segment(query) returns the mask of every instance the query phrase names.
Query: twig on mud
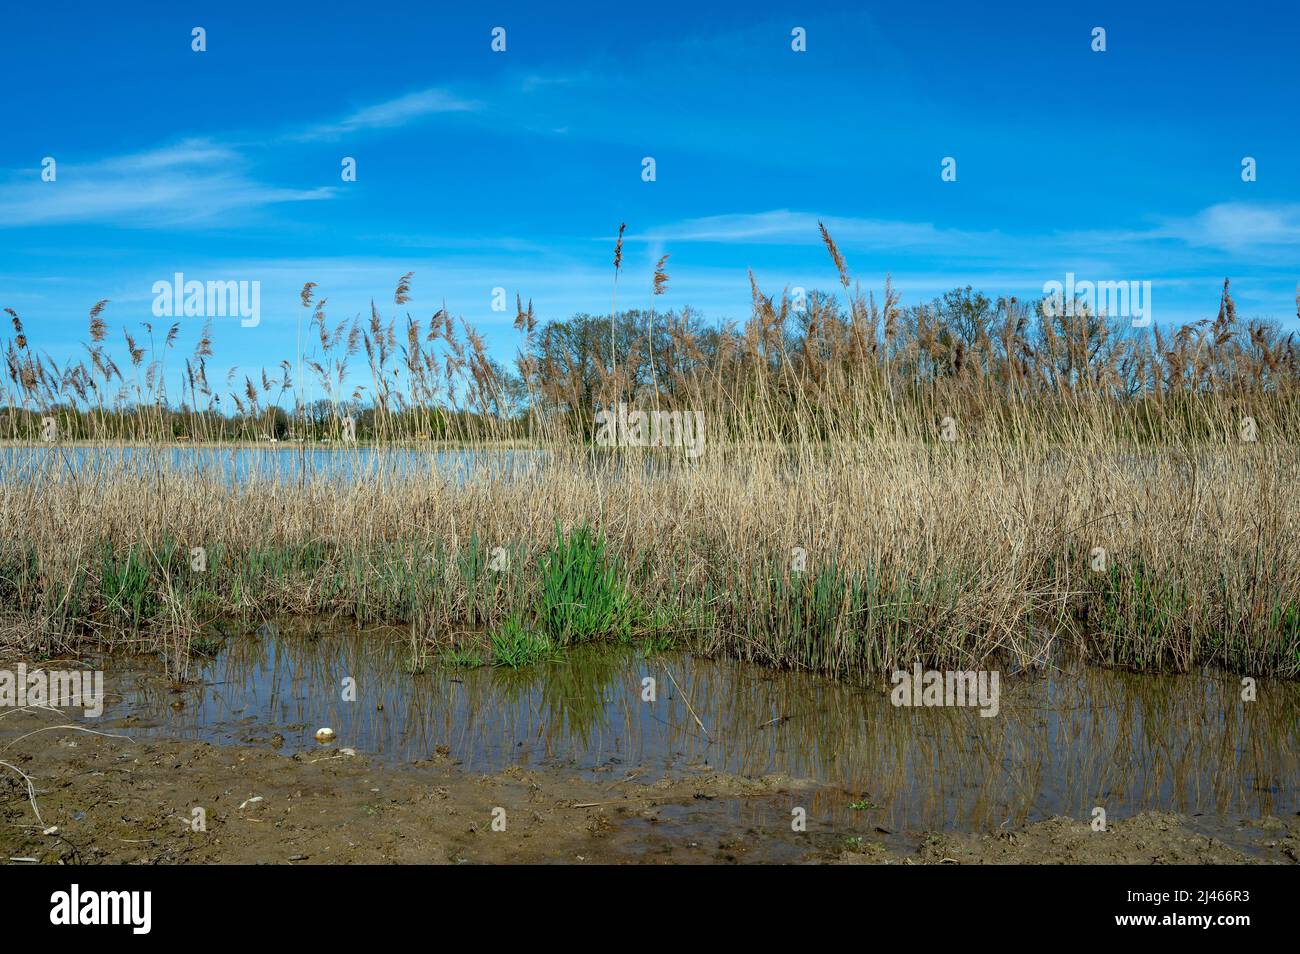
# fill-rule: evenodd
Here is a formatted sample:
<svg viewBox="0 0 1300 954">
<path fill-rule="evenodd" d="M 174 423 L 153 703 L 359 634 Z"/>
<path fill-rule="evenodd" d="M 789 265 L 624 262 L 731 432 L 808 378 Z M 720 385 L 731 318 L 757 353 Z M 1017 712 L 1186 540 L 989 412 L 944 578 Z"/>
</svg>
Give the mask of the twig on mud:
<svg viewBox="0 0 1300 954">
<path fill-rule="evenodd" d="M 610 783 L 606 786 L 606 790 L 612 789 L 618 785 L 624 784 L 633 780 L 643 774 L 643 771 L 638 771 L 625 776 L 625 778 Z"/>
<path fill-rule="evenodd" d="M 578 803 L 571 806 L 574 810 L 623 803 L 641 801 L 684 801 L 685 797 L 679 794 L 669 795 L 637 796 L 627 796 L 623 798 L 598 802 Z M 762 798 L 774 793 L 769 792 L 751 792 L 749 793 L 739 793 L 719 796 L 725 798 L 743 799 L 756 798 Z M 694 797 L 705 797 L 711 799 L 716 796 L 698 796 Z"/>
<path fill-rule="evenodd" d="M 583 809 L 621 803 L 629 801 L 653 801 L 670 799 L 670 796 L 636 796 L 629 798 L 625 798 L 603 801 L 573 804 L 573 809 Z"/>
<path fill-rule="evenodd" d="M 20 769 L 10 763 L 4 761 L 0 761 L 0 766 L 8 768 L 17 773 L 23 780 L 27 787 L 29 799 L 33 809 L 37 821 L 43 826 L 45 824 L 40 814 L 36 801 L 34 785 L 30 777 Z"/>
<path fill-rule="evenodd" d="M 355 752 L 350 752 L 341 751 L 334 755 L 308 760 L 308 764 L 315 764 L 322 761 L 328 761 L 355 757 Z"/>
<path fill-rule="evenodd" d="M 0 719 L 8 715 L 23 713 L 30 714 L 36 711 L 40 711 L 53 712 L 59 715 L 63 715 L 62 710 L 46 705 L 28 705 L 14 708 L 0 714 Z"/>
<path fill-rule="evenodd" d="M 74 863 L 79 864 L 84 864 L 83 857 L 79 847 L 73 842 L 68 839 L 60 832 L 53 836 L 59 841 L 67 845 L 72 849 L 74 856 Z"/>
<path fill-rule="evenodd" d="M 64 725 L 49 726 L 34 730 L 17 737 L 9 742 L 2 751 L 6 751 L 16 743 L 41 732 L 62 729 L 70 729 L 110 738 L 116 738 L 131 741 L 129 736 L 99 731 L 73 724 L 62 724 Z"/>
</svg>

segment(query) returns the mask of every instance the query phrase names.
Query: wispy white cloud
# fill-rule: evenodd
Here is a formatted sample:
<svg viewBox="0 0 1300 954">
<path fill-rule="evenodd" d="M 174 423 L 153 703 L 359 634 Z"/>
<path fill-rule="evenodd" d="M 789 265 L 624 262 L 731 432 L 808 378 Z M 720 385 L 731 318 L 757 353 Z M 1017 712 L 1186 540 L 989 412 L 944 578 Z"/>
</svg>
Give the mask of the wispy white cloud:
<svg viewBox="0 0 1300 954">
<path fill-rule="evenodd" d="M 249 174 L 247 157 L 234 147 L 207 139 L 190 139 L 158 148 L 84 163 L 59 162 L 55 182 L 42 182 L 36 170 L 15 170 L 0 178 L 0 228 L 58 224 L 107 224 L 135 228 L 188 226 L 210 223 L 237 211 L 250 211 L 267 205 L 329 198 L 337 193 L 334 188 L 295 189 L 258 181 Z M 434 114 L 479 110 L 482 104 L 454 96 L 445 90 L 433 88 L 410 93 L 362 108 L 336 121 L 320 124 L 287 137 L 301 140 L 329 138 L 358 131 L 399 127 Z"/>
<path fill-rule="evenodd" d="M 214 165 L 218 163 L 233 164 L 241 160 L 239 154 L 227 146 L 200 139 L 190 139 L 171 145 L 144 152 L 108 158 L 98 164 L 103 170 L 116 174 L 129 175 Z"/>
<path fill-rule="evenodd" d="M 535 73 L 526 75 L 519 81 L 519 87 L 522 92 L 530 93 L 555 87 L 570 86 L 577 84 L 588 84 L 596 81 L 595 75 L 589 71 L 582 71 L 577 73 L 544 75 Z"/>
<path fill-rule="evenodd" d="M 247 175 L 245 158 L 233 149 L 205 140 L 189 140 L 167 147 L 85 163 L 58 163 L 55 182 L 43 182 L 34 171 L 14 172 L 0 186 L 0 227 L 61 224 L 107 224 L 130 227 L 170 227 L 211 222 L 235 212 L 244 212 L 271 204 L 328 198 L 333 192 L 332 188 L 290 189 L 258 182 Z"/>
<path fill-rule="evenodd" d="M 739 244 L 815 245 L 822 243 L 818 223 L 824 224 L 836 241 L 862 247 L 926 247 L 949 246 L 970 242 L 976 237 L 976 233 L 940 228 L 931 223 L 823 216 L 783 209 L 751 214 L 730 214 L 691 219 L 631 235 L 629 239 L 656 242 L 705 242 Z"/>
<path fill-rule="evenodd" d="M 818 215 L 786 209 L 688 219 L 627 236 L 630 241 L 784 245 L 795 246 L 821 244 L 818 222 L 824 224 L 838 244 L 844 247 L 919 251 L 966 250 L 974 254 L 1048 252 L 1056 254 L 1073 248 L 1091 255 L 1107 250 L 1129 252 L 1133 247 L 1158 244 L 1233 252 L 1300 245 L 1300 204 L 1220 203 L 1186 217 L 1164 217 L 1149 227 L 1107 230 L 1059 230 L 1047 233 L 1010 233 L 999 230 L 968 230 L 942 227 L 931 222 Z"/>
<path fill-rule="evenodd" d="M 319 124 L 293 137 L 300 139 L 330 138 L 365 130 L 395 128 L 438 114 L 480 111 L 484 106 L 480 102 L 459 97 L 442 88 L 430 88 L 413 92 L 359 109 L 337 121 Z"/>
<path fill-rule="evenodd" d="M 1152 237 L 1177 239 L 1195 247 L 1210 247 L 1233 251 L 1265 246 L 1300 246 L 1300 204 L 1290 203 L 1268 205 L 1236 202 L 1215 204 L 1190 217 L 1170 220 L 1148 234 Z"/>
<path fill-rule="evenodd" d="M 205 139 L 192 139 L 155 149 L 83 163 L 59 163 L 55 182 L 42 182 L 34 170 L 14 171 L 0 181 L 0 228 L 53 224 L 109 224 L 128 227 L 170 227 L 208 223 L 236 211 L 247 211 L 272 204 L 329 198 L 337 192 L 334 188 L 293 189 L 257 181 L 248 174 L 246 156 L 231 146 Z M 319 124 L 285 138 L 301 140 L 324 139 L 359 131 L 399 127 L 434 114 L 475 111 L 483 105 L 432 87 L 364 107 L 336 121 Z"/>
</svg>

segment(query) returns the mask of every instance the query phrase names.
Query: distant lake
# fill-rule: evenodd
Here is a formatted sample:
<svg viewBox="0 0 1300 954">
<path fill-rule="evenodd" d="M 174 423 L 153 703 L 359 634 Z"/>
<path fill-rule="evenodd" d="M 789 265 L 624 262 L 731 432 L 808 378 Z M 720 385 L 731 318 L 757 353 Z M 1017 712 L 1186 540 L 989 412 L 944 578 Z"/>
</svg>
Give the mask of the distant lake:
<svg viewBox="0 0 1300 954">
<path fill-rule="evenodd" d="M 286 444 L 266 447 L 166 446 L 104 446 L 82 445 L 41 447 L 25 446 L 0 447 L 0 480 L 17 481 L 53 476 L 57 472 L 94 477 L 104 473 L 150 475 L 162 470 L 200 475 L 210 479 L 218 475 L 231 484 L 247 484 L 259 481 L 298 482 L 324 479 L 348 482 L 376 479 L 435 477 L 464 481 L 472 474 L 500 478 L 528 476 L 543 462 L 546 453 L 541 450 L 380 448 L 362 445 L 329 447 Z"/>
</svg>

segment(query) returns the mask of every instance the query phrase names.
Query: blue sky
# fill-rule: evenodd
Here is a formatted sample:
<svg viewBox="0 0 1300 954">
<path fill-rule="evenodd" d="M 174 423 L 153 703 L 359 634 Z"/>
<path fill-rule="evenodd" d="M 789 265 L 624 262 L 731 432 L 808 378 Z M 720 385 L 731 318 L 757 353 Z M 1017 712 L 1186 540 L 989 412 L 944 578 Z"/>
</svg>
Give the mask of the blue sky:
<svg viewBox="0 0 1300 954">
<path fill-rule="evenodd" d="M 188 279 L 261 281 L 262 321 L 255 329 L 218 319 L 215 365 L 252 370 L 292 356 L 302 283 L 319 281 L 331 323 L 368 310 L 372 296 L 388 317 L 398 276 L 415 271 L 409 313 L 425 320 L 443 302 L 477 326 L 500 358 L 514 355 L 513 313 L 490 310 L 493 287 L 532 298 L 542 320 L 609 309 L 613 233 L 628 222 L 620 307 L 648 305 L 652 261 L 671 252 L 667 308 L 690 304 L 710 322 L 747 316 L 751 266 L 764 290 L 838 287 L 815 225 L 825 220 L 864 288 L 878 291 L 888 271 L 908 304 L 969 283 L 990 293 L 1035 297 L 1050 279 L 1150 280 L 1157 324 L 1212 317 L 1223 278 L 1231 275 L 1240 313 L 1296 326 L 1294 297 L 1300 276 L 1300 159 L 1295 62 L 1300 16 L 1294 5 L 1259 3 L 1230 12 L 1210 3 L 800 4 L 543 4 L 226 3 L 214 4 L 8 4 L 0 40 L 5 138 L 0 160 L 0 305 L 19 310 L 35 343 L 60 361 L 79 352 L 90 305 L 106 296 L 112 335 L 151 319 L 152 284 L 182 271 Z M 189 351 L 202 320 L 184 320 L 180 349 Z M 506 52 L 491 52 L 491 29 L 506 28 Z M 342 158 L 356 158 L 357 182 L 341 181 Z M 943 157 L 957 159 L 957 181 L 941 181 Z M 807 52 L 791 51 L 792 28 L 806 29 Z M 1241 181 L 1244 156 L 1257 160 L 1257 182 Z M 193 27 L 206 29 L 207 52 L 191 51 Z M 1090 49 L 1095 26 L 1106 28 L 1106 53 Z M 643 157 L 655 157 L 657 181 L 641 180 Z M 45 156 L 57 160 L 57 181 L 40 179 Z"/>
</svg>

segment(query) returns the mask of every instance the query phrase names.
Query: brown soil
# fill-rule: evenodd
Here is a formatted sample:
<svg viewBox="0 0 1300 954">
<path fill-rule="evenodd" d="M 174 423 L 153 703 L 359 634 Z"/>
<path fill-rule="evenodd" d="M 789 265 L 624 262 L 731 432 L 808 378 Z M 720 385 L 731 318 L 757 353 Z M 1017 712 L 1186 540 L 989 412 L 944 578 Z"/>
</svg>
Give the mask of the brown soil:
<svg viewBox="0 0 1300 954">
<path fill-rule="evenodd" d="M 1181 815 L 1149 814 L 1113 821 L 1107 833 L 1093 833 L 1085 822 L 1056 818 L 1016 832 L 903 836 L 874 829 L 828 831 L 810 816 L 806 834 L 791 831 L 791 809 L 814 798 L 807 785 L 786 777 L 745 778 L 713 773 L 643 785 L 634 778 L 598 783 L 547 771 L 511 769 L 489 776 L 467 774 L 445 757 L 391 769 L 333 746 L 289 757 L 276 752 L 274 736 L 261 746 L 223 746 L 168 740 L 137 741 L 54 727 L 45 713 L 6 712 L 0 757 L 32 778 L 42 821 L 38 824 L 24 782 L 13 770 L 0 765 L 0 863 L 26 857 L 45 863 L 696 863 L 771 861 L 874 863 L 1179 863 L 1295 862 L 1300 859 L 1300 819 L 1268 819 L 1233 828 L 1236 848 Z M 195 807 L 206 813 L 206 831 L 195 831 L 191 823 Z M 494 809 L 504 809 L 504 830 L 494 829 Z"/>
</svg>

